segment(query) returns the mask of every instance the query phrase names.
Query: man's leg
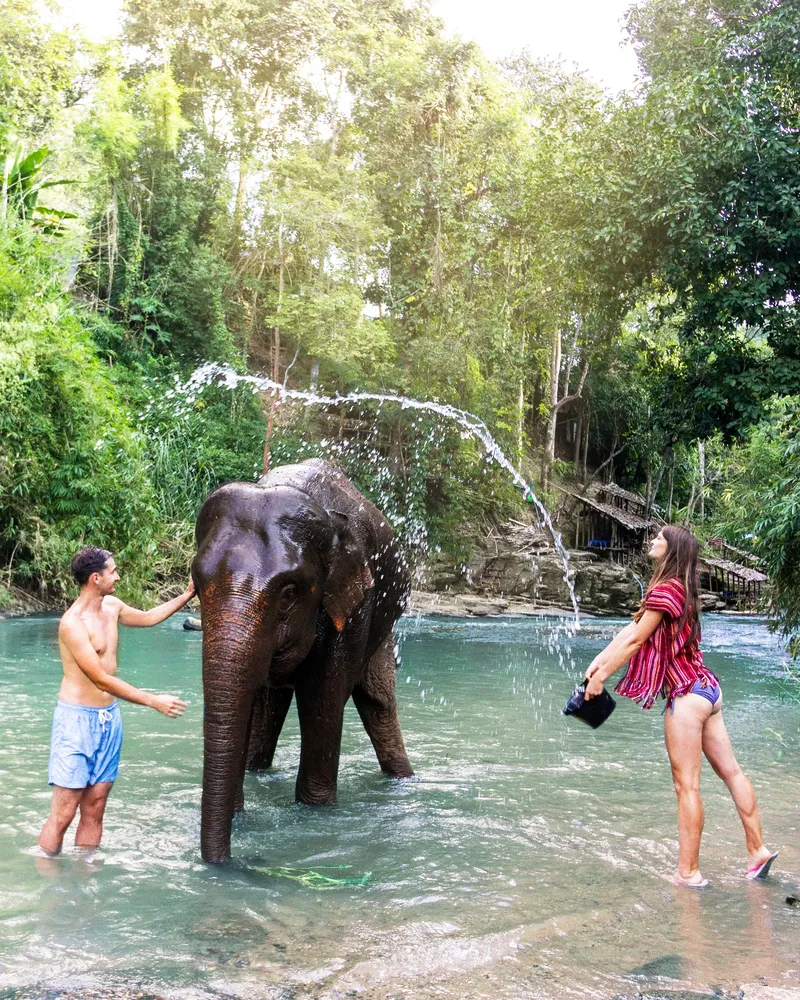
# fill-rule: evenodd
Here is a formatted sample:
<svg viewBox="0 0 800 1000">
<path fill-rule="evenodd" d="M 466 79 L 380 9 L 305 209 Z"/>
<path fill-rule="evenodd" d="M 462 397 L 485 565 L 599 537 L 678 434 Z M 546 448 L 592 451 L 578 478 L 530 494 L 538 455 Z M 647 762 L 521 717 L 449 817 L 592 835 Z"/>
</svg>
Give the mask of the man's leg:
<svg viewBox="0 0 800 1000">
<path fill-rule="evenodd" d="M 81 788 L 75 789 L 62 787 L 55 785 L 53 789 L 53 794 L 50 814 L 40 834 L 37 843 L 45 852 L 51 855 L 57 855 L 61 850 L 64 835 L 74 817 L 80 801 L 85 789 Z"/>
<path fill-rule="evenodd" d="M 75 840 L 75 846 L 93 848 L 98 847 L 102 836 L 102 826 L 104 813 L 113 782 L 100 782 L 89 786 L 83 790 L 79 803 L 80 817 Z"/>
</svg>

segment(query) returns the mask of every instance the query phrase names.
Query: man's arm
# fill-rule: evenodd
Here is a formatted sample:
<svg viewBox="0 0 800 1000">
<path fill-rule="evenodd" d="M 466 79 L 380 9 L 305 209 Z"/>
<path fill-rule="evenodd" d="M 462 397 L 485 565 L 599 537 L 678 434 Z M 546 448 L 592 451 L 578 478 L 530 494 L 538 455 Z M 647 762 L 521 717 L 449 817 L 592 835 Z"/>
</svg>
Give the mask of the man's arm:
<svg viewBox="0 0 800 1000">
<path fill-rule="evenodd" d="M 187 704 L 175 696 L 153 694 L 145 692 L 110 674 L 105 670 L 99 657 L 90 640 L 88 631 L 83 623 L 62 619 L 59 628 L 59 636 L 76 663 L 86 676 L 97 688 L 123 700 L 153 708 L 170 717 L 178 717 L 182 714 Z"/>
<path fill-rule="evenodd" d="M 153 626 L 165 620 L 185 606 L 195 593 L 194 582 L 190 579 L 189 583 L 183 594 L 148 611 L 143 611 L 129 606 L 115 598 L 119 605 L 118 616 L 121 623 L 128 626 L 141 627 Z"/>
</svg>

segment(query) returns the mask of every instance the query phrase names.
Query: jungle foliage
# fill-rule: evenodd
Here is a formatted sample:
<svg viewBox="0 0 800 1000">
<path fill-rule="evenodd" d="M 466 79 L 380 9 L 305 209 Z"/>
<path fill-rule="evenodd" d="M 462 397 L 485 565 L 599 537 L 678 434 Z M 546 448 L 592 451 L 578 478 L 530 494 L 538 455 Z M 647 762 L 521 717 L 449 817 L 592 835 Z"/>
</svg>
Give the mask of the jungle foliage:
<svg viewBox="0 0 800 1000">
<path fill-rule="evenodd" d="M 798 0 L 639 0 L 628 15 L 642 76 L 630 93 L 613 96 L 560 65 L 535 62 L 524 52 L 495 65 L 475 45 L 448 36 L 423 0 L 196 1 L 126 0 L 120 39 L 99 47 L 55 26 L 34 0 L 0 0 L 0 429 L 0 562 L 5 582 L 59 594 L 69 551 L 88 539 L 118 551 L 134 591 L 162 585 L 186 569 L 194 512 L 208 489 L 229 478 L 251 478 L 261 471 L 268 425 L 272 463 L 334 448 L 364 489 L 390 511 L 406 538 L 456 546 L 464 529 L 514 509 L 515 494 L 457 432 L 397 413 L 287 413 L 248 389 L 209 391 L 187 403 L 174 389 L 201 361 L 223 361 L 316 392 L 395 391 L 451 403 L 481 417 L 525 473 L 547 491 L 555 471 L 582 477 L 598 467 L 704 531 L 758 550 L 776 579 L 775 610 L 792 630 L 799 622 L 796 406 L 800 377 L 796 300 L 800 278 Z M 698 441 L 709 468 L 700 475 Z"/>
</svg>

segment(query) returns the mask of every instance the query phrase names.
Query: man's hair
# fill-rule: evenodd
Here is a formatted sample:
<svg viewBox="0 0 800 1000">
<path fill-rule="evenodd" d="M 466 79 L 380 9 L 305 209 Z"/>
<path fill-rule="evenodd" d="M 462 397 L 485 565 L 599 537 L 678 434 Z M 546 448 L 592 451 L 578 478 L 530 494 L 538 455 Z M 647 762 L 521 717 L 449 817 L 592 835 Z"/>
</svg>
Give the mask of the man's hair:
<svg viewBox="0 0 800 1000">
<path fill-rule="evenodd" d="M 96 572 L 102 572 L 106 563 L 112 556 L 111 551 L 92 546 L 86 546 L 77 552 L 71 562 L 71 571 L 78 585 L 82 587 L 87 583 L 91 575 Z"/>
</svg>

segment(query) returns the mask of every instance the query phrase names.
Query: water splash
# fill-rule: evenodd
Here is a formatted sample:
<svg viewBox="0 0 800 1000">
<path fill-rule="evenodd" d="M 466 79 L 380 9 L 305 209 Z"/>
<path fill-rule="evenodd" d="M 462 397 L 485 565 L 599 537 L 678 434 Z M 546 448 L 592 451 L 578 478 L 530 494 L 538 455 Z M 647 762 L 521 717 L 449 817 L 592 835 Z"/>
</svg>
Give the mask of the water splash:
<svg viewBox="0 0 800 1000">
<path fill-rule="evenodd" d="M 568 589 L 574 613 L 575 626 L 579 626 L 579 609 L 567 552 L 560 533 L 555 527 L 548 511 L 526 480 L 506 456 L 484 422 L 474 414 L 451 405 L 393 394 L 362 392 L 324 396 L 314 392 L 288 388 L 265 376 L 239 373 L 227 364 L 207 363 L 195 370 L 187 381 L 178 388 L 190 403 L 207 387 L 214 384 L 233 390 L 241 385 L 250 385 L 254 393 L 260 392 L 277 394 L 279 400 L 294 400 L 309 406 L 340 406 L 350 404 L 377 403 L 379 407 L 385 404 L 399 405 L 402 410 L 415 410 L 433 413 L 454 421 L 471 437 L 482 445 L 488 460 L 496 462 L 511 476 L 513 482 L 521 491 L 525 500 L 533 504 L 541 524 L 545 526 L 550 534 L 563 568 L 563 579 Z"/>
</svg>

